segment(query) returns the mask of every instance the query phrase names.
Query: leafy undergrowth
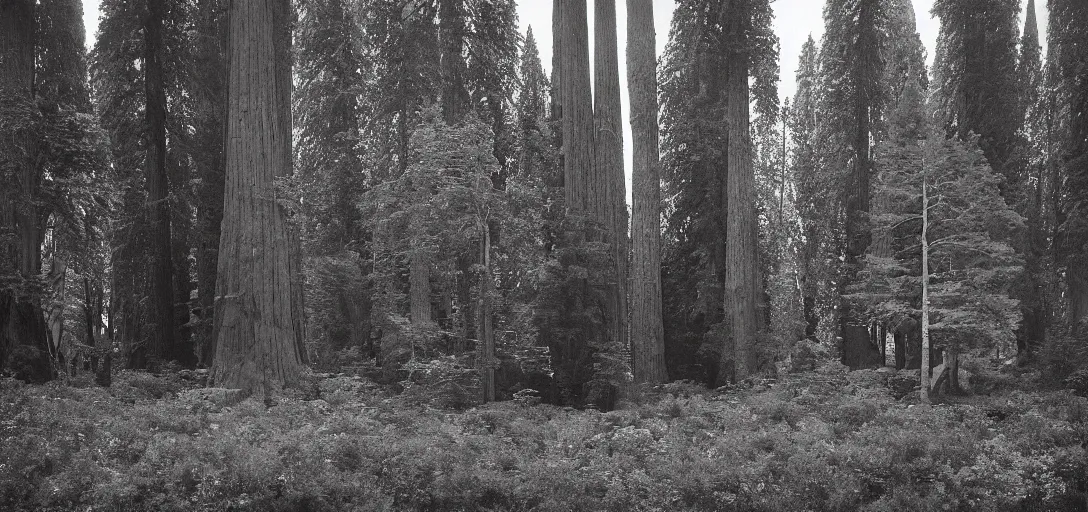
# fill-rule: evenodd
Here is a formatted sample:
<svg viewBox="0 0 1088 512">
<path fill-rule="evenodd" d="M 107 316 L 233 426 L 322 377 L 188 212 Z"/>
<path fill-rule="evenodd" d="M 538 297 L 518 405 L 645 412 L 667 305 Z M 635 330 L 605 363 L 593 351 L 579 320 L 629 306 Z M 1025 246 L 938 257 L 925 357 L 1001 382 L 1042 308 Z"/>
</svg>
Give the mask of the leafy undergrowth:
<svg viewBox="0 0 1088 512">
<path fill-rule="evenodd" d="M 377 393 L 369 383 L 342 377 L 323 380 L 314 395 L 234 402 L 204 390 L 185 389 L 180 382 L 124 372 L 110 390 L 56 385 L 27 387 L 8 380 L 0 388 L 0 510 L 304 510 L 319 511 L 438 510 L 618 510 L 908 511 L 913 510 L 1085 510 L 1088 471 L 1088 399 L 1062 393 L 1008 392 L 955 405 L 919 406 L 896 401 L 876 377 L 825 369 L 742 391 L 716 392 L 677 382 L 646 393 L 620 410 L 604 413 L 507 402 L 456 412 L 434 409 Z"/>
</svg>

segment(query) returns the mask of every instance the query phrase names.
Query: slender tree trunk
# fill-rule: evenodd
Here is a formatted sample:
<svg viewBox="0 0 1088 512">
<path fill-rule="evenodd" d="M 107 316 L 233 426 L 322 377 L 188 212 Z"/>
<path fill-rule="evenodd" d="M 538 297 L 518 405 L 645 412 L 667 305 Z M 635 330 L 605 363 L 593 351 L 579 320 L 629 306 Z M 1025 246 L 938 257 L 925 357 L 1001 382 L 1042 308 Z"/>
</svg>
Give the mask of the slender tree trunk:
<svg viewBox="0 0 1088 512">
<path fill-rule="evenodd" d="M 662 383 L 667 380 L 664 352 L 664 343 L 661 280 L 661 220 L 659 142 L 656 49 L 652 0 L 627 0 L 628 26 L 627 68 L 630 99 L 633 154 L 633 175 L 632 258 L 630 299 L 631 339 L 634 378 L 636 382 Z"/>
<path fill-rule="evenodd" d="M 611 243 L 615 277 L 615 284 L 610 291 L 613 302 L 609 312 L 612 336 L 622 347 L 629 347 L 627 290 L 629 241 L 623 151 L 622 128 L 617 41 L 616 0 L 594 0 L 595 7 L 594 82 L 594 182 L 598 184 L 595 194 L 605 194 L 595 198 L 596 210 L 607 232 L 607 242 Z"/>
<path fill-rule="evenodd" d="M 725 299 L 726 315 L 730 322 L 732 343 L 732 350 L 723 350 L 723 359 L 732 355 L 732 361 L 723 360 L 722 368 L 728 370 L 719 374 L 719 381 L 727 376 L 731 361 L 734 381 L 741 381 L 757 371 L 757 363 L 755 345 L 761 327 L 759 323 L 758 302 L 762 296 L 758 260 L 758 227 L 755 215 L 754 173 L 750 138 L 748 64 L 744 53 L 735 53 L 728 59 L 727 92 L 727 209 Z M 733 44 L 743 45 L 747 38 L 737 26 L 738 40 Z M 739 24 L 734 14 L 732 23 Z"/>
<path fill-rule="evenodd" d="M 607 198 L 608 194 L 607 187 L 600 190 L 589 190 L 594 185 L 602 187 L 607 185 L 607 181 L 592 184 L 594 147 L 593 128 L 593 109 L 591 93 L 588 41 L 587 7 L 586 0 L 555 0 L 562 4 L 559 10 L 562 17 L 560 21 L 561 32 L 559 37 L 560 65 L 560 97 L 562 108 L 562 140 L 561 155 L 564 171 L 564 192 L 567 206 L 570 210 L 593 216 L 591 197 Z"/>
<path fill-rule="evenodd" d="M 922 261 L 922 299 L 921 325 L 922 337 L 920 378 L 921 400 L 925 405 L 930 403 L 929 389 L 930 385 L 930 333 L 929 274 L 929 258 L 928 229 L 929 225 L 928 212 L 929 202 L 925 168 L 925 157 L 923 153 L 922 162 L 922 230 L 921 239 Z"/>
<path fill-rule="evenodd" d="M 291 128 L 290 113 L 291 79 L 289 18 L 289 0 L 233 0 L 229 13 L 229 71 L 225 201 L 217 286 L 215 325 L 217 344 L 212 376 L 216 386 L 244 389 L 262 395 L 283 387 L 297 385 L 305 356 L 302 351 L 302 295 L 297 236 L 287 222 L 285 209 L 278 203 L 274 180 L 291 174 Z"/>
<path fill-rule="evenodd" d="M 153 328 L 150 347 L 146 350 L 147 356 L 159 359 L 167 359 L 174 355 L 176 333 L 174 316 L 173 269 L 171 254 L 171 210 L 169 196 L 169 182 L 166 166 L 166 98 L 163 73 L 163 20 L 164 2 L 160 0 L 147 0 L 148 13 L 144 25 L 145 50 L 144 60 L 147 137 L 145 166 L 149 213 L 151 276 L 149 295 L 153 305 L 151 310 Z"/>
<path fill-rule="evenodd" d="M 212 327 L 216 286 L 217 266 L 221 229 L 225 172 L 225 132 L 226 84 L 224 78 L 228 71 L 225 57 L 226 37 L 226 18 L 221 10 L 221 0 L 201 0 L 198 4 L 197 52 L 198 60 L 194 81 L 199 87 L 196 128 L 196 136 L 201 144 L 200 157 L 196 162 L 201 181 L 197 191 L 197 228 L 196 273 L 201 326 L 195 334 L 198 340 L 198 366 L 211 366 L 215 351 L 215 340 Z"/>
<path fill-rule="evenodd" d="M 35 56 L 34 51 L 34 2 L 29 0 L 0 0 L 0 275 L 15 282 L 36 280 L 41 270 L 42 223 L 36 202 L 40 194 L 41 174 L 36 162 L 38 150 L 34 126 L 38 117 L 34 91 Z M 39 297 L 30 292 L 6 287 L 0 290 L 0 367 L 12 369 L 18 378 L 36 382 L 49 380 L 54 375 L 49 357 L 46 326 Z"/>
<path fill-rule="evenodd" d="M 491 248 L 490 230 L 485 216 L 479 227 L 482 233 L 480 244 L 481 263 L 483 267 L 480 276 L 478 313 L 479 317 L 477 322 L 478 336 L 483 361 L 482 384 L 484 393 L 483 398 L 484 402 L 491 402 L 496 400 L 495 373 L 495 338 L 494 334 L 491 296 L 493 285 L 490 254 Z M 490 180 L 483 186 L 491 187 Z"/>
</svg>

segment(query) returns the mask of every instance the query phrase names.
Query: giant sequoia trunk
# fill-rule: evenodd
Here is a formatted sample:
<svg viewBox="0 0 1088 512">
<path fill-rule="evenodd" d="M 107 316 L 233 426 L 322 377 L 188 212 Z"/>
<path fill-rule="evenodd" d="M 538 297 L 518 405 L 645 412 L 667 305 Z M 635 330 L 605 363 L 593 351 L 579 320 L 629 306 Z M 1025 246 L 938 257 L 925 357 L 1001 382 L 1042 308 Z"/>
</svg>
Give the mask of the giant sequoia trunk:
<svg viewBox="0 0 1088 512">
<path fill-rule="evenodd" d="M 627 68 L 630 99 L 633 154 L 633 211 L 631 233 L 633 255 L 631 269 L 630 308 L 632 363 L 635 382 L 663 383 L 667 380 L 664 353 L 664 345 L 661 280 L 661 220 L 657 78 L 652 0 L 627 0 L 628 26 Z"/>
<path fill-rule="evenodd" d="M 291 72 L 289 19 L 291 3 L 287 0 L 235 0 L 229 5 L 229 61 L 225 201 L 218 273 L 215 319 L 216 353 L 212 374 L 216 386 L 242 389 L 261 394 L 298 383 L 304 359 L 302 348 L 302 295 L 297 236 L 287 222 L 285 208 L 278 203 L 274 180 L 291 174 L 291 127 L 290 116 Z"/>
<path fill-rule="evenodd" d="M 758 262 L 758 227 L 755 211 L 754 171 L 750 138 L 748 64 L 746 54 L 736 50 L 728 58 L 726 83 L 727 105 L 727 162 L 728 172 L 726 180 L 727 202 L 726 257 L 725 280 L 725 309 L 731 332 L 732 350 L 723 350 L 721 368 L 718 375 L 719 384 L 724 384 L 731 367 L 734 381 L 745 379 L 757 370 L 755 345 L 761 316 L 757 311 L 762 285 Z M 731 13 L 730 20 L 737 38 L 733 43 L 734 48 L 743 48 L 747 38 L 739 26 L 740 22 L 736 13 Z"/>
<path fill-rule="evenodd" d="M 171 257 L 171 211 L 169 199 L 169 183 L 166 166 L 166 98 L 163 73 L 163 0 L 148 0 L 144 29 L 145 117 L 147 125 L 147 136 L 145 167 L 149 216 L 151 276 L 149 295 L 153 304 L 151 310 L 153 329 L 150 346 L 138 348 L 133 360 L 137 367 L 145 367 L 149 356 L 159 359 L 176 358 L 174 309 L 173 278 L 173 265 Z"/>
<path fill-rule="evenodd" d="M 37 148 L 34 126 L 37 121 L 37 108 L 34 101 L 34 2 L 30 0 L 0 0 L 0 284 L 0 355 L 0 368 L 9 368 L 18 378 L 38 382 L 49 380 L 53 374 L 48 352 L 46 326 L 39 299 L 28 284 L 39 277 L 41 267 L 42 226 L 37 204 L 41 183 L 41 174 L 35 163 Z"/>
<path fill-rule="evenodd" d="M 623 154 L 622 125 L 618 63 L 616 15 L 615 0 L 595 0 L 594 119 L 594 183 L 597 187 L 594 191 L 594 216 L 606 230 L 606 241 L 611 244 L 615 276 L 615 283 L 609 291 L 612 301 L 609 312 L 612 336 L 621 346 L 628 347 L 628 313 L 627 290 L 628 258 L 628 228 Z"/>
</svg>

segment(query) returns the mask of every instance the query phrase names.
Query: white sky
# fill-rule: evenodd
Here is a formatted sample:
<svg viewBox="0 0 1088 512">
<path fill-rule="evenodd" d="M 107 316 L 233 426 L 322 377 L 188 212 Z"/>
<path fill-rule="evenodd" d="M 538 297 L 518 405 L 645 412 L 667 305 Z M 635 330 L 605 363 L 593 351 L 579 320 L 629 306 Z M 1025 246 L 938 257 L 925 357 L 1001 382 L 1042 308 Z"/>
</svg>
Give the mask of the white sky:
<svg viewBox="0 0 1088 512">
<path fill-rule="evenodd" d="M 771 0 L 775 15 L 774 28 L 781 41 L 780 55 L 781 81 L 779 88 L 780 98 L 792 97 L 795 90 L 794 75 L 802 45 L 810 34 L 818 42 L 823 33 L 823 0 Z M 552 2 L 548 0 L 520 0 L 518 8 L 520 31 L 524 34 L 527 27 L 532 25 L 546 72 L 550 73 L 552 52 L 551 20 Z M 939 28 L 939 22 L 929 14 L 934 0 L 912 0 L 916 13 L 919 34 L 927 52 L 928 63 L 932 64 L 933 52 Z M 619 58 L 623 113 L 625 166 L 627 177 L 627 202 L 631 201 L 631 137 L 628 119 L 628 95 L 626 79 L 625 58 Z M 653 0 L 656 31 L 657 52 L 659 57 L 666 43 L 675 0 Z M 97 31 L 99 0 L 83 0 L 88 48 L 92 45 Z M 626 1 L 617 0 L 618 47 L 621 54 L 626 51 Z M 1046 42 L 1047 11 L 1045 0 L 1036 0 L 1036 7 L 1040 32 L 1044 49 Z M 588 25 L 592 33 L 593 21 L 593 1 L 588 0 Z M 590 57 L 592 58 L 592 37 L 590 37 Z M 1022 30 L 1024 15 L 1022 11 L 1020 26 Z M 1025 7 L 1027 0 L 1020 0 Z"/>
</svg>

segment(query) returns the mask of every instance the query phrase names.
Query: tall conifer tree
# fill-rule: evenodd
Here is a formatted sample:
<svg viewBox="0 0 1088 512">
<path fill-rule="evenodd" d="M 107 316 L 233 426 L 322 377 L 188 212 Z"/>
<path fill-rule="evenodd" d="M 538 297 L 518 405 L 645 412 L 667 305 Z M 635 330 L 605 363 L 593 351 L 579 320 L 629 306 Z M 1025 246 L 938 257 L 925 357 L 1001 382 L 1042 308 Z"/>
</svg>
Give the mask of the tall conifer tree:
<svg viewBox="0 0 1088 512">
<path fill-rule="evenodd" d="M 291 124 L 290 3 L 286 0 L 247 0 L 233 2 L 229 14 L 229 41 L 230 71 L 228 80 L 227 171 L 224 210 L 224 224 L 219 262 L 215 324 L 217 342 L 212 377 L 216 385 L 262 394 L 298 384 L 305 356 L 302 352 L 302 293 L 296 236 L 287 224 L 285 207 L 276 200 L 275 180 L 291 175 Z"/>
<path fill-rule="evenodd" d="M 653 5 L 651 0 L 627 0 L 628 22 L 627 72 L 631 103 L 631 120 L 633 153 L 632 252 L 630 303 L 632 367 L 636 382 L 660 383 L 667 380 L 662 312 L 661 279 L 661 214 L 657 84 L 656 37 L 653 20 Z"/>
</svg>

